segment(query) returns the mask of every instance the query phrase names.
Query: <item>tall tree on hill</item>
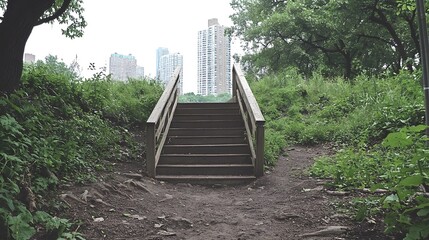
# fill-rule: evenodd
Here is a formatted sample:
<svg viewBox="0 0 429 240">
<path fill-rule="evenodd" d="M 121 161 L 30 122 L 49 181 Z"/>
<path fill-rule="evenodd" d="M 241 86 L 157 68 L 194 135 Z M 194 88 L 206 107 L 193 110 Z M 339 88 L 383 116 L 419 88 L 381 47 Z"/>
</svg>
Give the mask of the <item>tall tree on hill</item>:
<svg viewBox="0 0 429 240">
<path fill-rule="evenodd" d="M 415 8 L 410 7 L 412 0 L 361 0 L 357 1 L 341 0 L 298 0 L 294 1 L 282 0 L 233 0 L 231 5 L 235 12 L 231 17 L 234 23 L 231 32 L 242 39 L 245 44 L 246 56 L 242 59 L 247 62 L 246 66 L 264 70 L 261 72 L 273 72 L 280 71 L 288 66 L 294 66 L 306 75 L 311 75 L 316 68 L 326 75 L 342 75 L 348 79 L 363 72 L 371 74 L 377 74 L 388 69 L 393 72 L 398 72 L 402 69 L 413 70 L 417 61 L 419 42 L 417 32 Z"/>
<path fill-rule="evenodd" d="M 56 21 L 60 24 L 67 26 L 61 32 L 69 38 L 82 37 L 83 31 L 87 24 L 82 14 L 84 10 L 82 6 L 83 0 L 0 0 L 0 93 L 8 93 L 16 89 L 19 85 L 23 67 L 23 56 L 26 43 L 34 27 L 46 23 L 52 23 Z"/>
</svg>

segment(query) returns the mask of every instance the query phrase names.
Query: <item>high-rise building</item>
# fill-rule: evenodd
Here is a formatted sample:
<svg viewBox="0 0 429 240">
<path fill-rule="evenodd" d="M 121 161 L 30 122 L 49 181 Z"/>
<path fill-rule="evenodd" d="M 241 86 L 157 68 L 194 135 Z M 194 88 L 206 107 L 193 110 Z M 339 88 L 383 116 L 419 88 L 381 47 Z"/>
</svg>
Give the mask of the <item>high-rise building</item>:
<svg viewBox="0 0 429 240">
<path fill-rule="evenodd" d="M 169 54 L 169 50 L 167 48 L 163 48 L 161 47 L 157 49 L 156 54 L 156 79 L 160 80 L 160 69 L 161 57 Z"/>
<path fill-rule="evenodd" d="M 182 94 L 183 92 L 183 56 L 179 53 L 172 53 L 174 54 L 170 54 L 164 55 L 160 57 L 159 68 L 159 80 L 165 84 L 167 84 L 171 79 L 177 67 L 182 67 L 182 70 L 180 74 L 179 85 L 179 93 Z"/>
<path fill-rule="evenodd" d="M 205 95 L 225 93 L 231 93 L 232 86 L 231 77 L 231 41 L 229 37 L 225 35 L 225 27 L 220 25 L 217 19 L 213 18 L 208 20 L 208 29 L 202 30 L 198 32 L 198 80 L 197 93 L 201 95 Z"/>
<path fill-rule="evenodd" d="M 27 63 L 31 63 L 29 64 L 35 63 L 35 55 L 33 54 L 25 53 L 24 56 L 24 62 Z"/>
<path fill-rule="evenodd" d="M 145 76 L 144 73 L 144 67 L 140 66 L 137 66 L 136 69 L 136 78 L 143 78 Z"/>
<path fill-rule="evenodd" d="M 118 80 L 125 81 L 129 78 L 135 78 L 136 74 L 137 62 L 134 56 L 130 54 L 128 55 L 124 55 L 116 53 L 115 53 L 110 56 L 109 67 L 109 74 L 111 74 L 113 79 Z"/>
</svg>

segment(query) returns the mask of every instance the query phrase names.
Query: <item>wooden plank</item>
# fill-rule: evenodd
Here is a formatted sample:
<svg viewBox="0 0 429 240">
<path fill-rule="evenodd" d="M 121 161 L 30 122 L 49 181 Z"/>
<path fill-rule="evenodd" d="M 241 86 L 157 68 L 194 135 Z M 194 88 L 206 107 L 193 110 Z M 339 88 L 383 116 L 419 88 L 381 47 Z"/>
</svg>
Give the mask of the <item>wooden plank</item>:
<svg viewBox="0 0 429 240">
<path fill-rule="evenodd" d="M 156 145 L 155 138 L 155 124 L 153 123 L 148 123 L 147 126 L 146 133 L 147 137 L 146 141 L 146 152 L 147 172 L 150 178 L 151 177 L 155 177 L 156 173 L 155 154 L 155 149 Z"/>
<path fill-rule="evenodd" d="M 245 101 L 247 107 L 252 114 L 251 114 L 254 118 L 255 122 L 265 122 L 265 120 L 260 109 L 255 97 L 254 96 L 250 88 L 250 87 L 245 79 L 244 75 L 239 67 L 235 64 L 233 66 L 233 71 L 237 76 L 236 81 L 237 79 L 237 85 L 240 91 L 244 93 L 245 97 L 243 95 L 243 98 Z"/>
<path fill-rule="evenodd" d="M 261 124 L 257 126 L 256 137 L 256 156 L 255 175 L 258 177 L 262 176 L 264 173 L 264 161 L 265 163 L 264 156 L 264 126 L 265 125 Z"/>
<path fill-rule="evenodd" d="M 172 78 L 158 101 L 147 121 L 147 123 L 154 123 L 156 124 L 159 120 L 160 116 L 162 112 L 165 107 L 167 101 L 168 101 L 178 84 L 180 77 L 181 68 L 179 66 L 175 71 Z"/>
<path fill-rule="evenodd" d="M 252 136 L 247 118 L 248 117 L 244 115 L 245 111 L 244 111 L 241 99 L 241 97 L 238 91 L 237 92 L 237 99 L 239 104 L 240 110 L 242 114 L 243 120 L 244 121 L 247 135 L 247 138 L 249 145 L 251 153 L 252 164 L 256 167 L 256 155 L 255 150 L 253 145 Z"/>
<path fill-rule="evenodd" d="M 175 96 L 173 97 L 171 97 L 166 104 L 165 108 L 164 108 L 161 120 L 159 123 L 160 128 L 157 129 L 156 136 L 157 141 L 161 135 L 161 133 L 164 133 L 165 131 L 165 123 L 166 119 L 170 119 L 169 116 L 170 116 L 174 113 L 174 109 L 172 112 L 171 106 L 172 104 L 175 100 L 177 96 L 178 89 L 176 87 L 175 90 L 173 94 L 171 94 Z M 177 100 L 176 103 L 177 105 Z"/>
<path fill-rule="evenodd" d="M 158 163 L 161 153 L 163 149 L 163 147 L 167 138 L 168 132 L 173 118 L 174 114 L 172 114 L 171 115 L 168 120 L 163 136 L 157 148 L 155 156 L 155 168 Z M 175 109 L 177 105 L 178 100 L 178 96 L 176 94 L 176 99 L 173 106 L 172 111 L 172 113 L 174 113 Z"/>
</svg>

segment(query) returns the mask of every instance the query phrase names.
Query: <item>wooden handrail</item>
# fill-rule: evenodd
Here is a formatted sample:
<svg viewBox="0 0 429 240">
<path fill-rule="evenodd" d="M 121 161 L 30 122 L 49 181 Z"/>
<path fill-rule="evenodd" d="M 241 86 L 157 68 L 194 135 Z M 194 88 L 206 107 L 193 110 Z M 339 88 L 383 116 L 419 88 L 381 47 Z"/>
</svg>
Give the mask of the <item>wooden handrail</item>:
<svg viewBox="0 0 429 240">
<path fill-rule="evenodd" d="M 147 138 L 146 146 L 147 172 L 150 177 L 155 177 L 156 173 L 156 167 L 161 154 L 162 149 L 166 140 L 168 131 L 178 102 L 179 90 L 178 88 L 180 79 L 181 69 L 179 66 L 175 71 L 171 79 L 167 85 L 164 91 L 153 110 L 146 123 L 146 140 Z"/>
<path fill-rule="evenodd" d="M 233 99 L 239 103 L 241 114 L 243 118 L 245 125 L 247 136 L 251 152 L 253 164 L 255 168 L 255 175 L 258 177 L 263 175 L 264 171 L 264 128 L 265 120 L 260 109 L 258 104 L 240 68 L 237 64 L 234 64 L 232 74 L 233 82 L 232 80 L 233 95 Z"/>
</svg>

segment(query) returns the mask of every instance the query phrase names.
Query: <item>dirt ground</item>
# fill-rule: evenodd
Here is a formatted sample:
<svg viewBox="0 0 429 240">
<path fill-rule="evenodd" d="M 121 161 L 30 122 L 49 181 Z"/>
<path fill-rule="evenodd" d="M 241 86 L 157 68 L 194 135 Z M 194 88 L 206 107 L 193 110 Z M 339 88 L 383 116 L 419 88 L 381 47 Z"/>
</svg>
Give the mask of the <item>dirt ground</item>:
<svg viewBox="0 0 429 240">
<path fill-rule="evenodd" d="M 339 206 L 353 199 L 353 195 L 339 196 L 328 194 L 321 180 L 313 179 L 306 174 L 306 170 L 314 162 L 314 158 L 331 153 L 329 147 L 323 146 L 308 147 L 296 146 L 286 150 L 284 156 L 280 158 L 275 168 L 266 172 L 264 176 L 249 184 L 234 186 L 176 184 L 157 181 L 146 177 L 139 179 L 141 166 L 137 163 L 117 163 L 113 173 L 107 173 L 101 177 L 102 181 L 84 186 L 75 186 L 62 190 L 61 195 L 70 206 L 62 215 L 71 219 L 80 221 L 79 231 L 88 239 L 286 239 L 390 239 L 380 234 L 380 225 L 367 223 L 359 224 L 352 221 L 338 210 Z"/>
</svg>

